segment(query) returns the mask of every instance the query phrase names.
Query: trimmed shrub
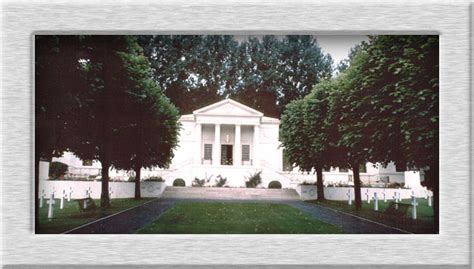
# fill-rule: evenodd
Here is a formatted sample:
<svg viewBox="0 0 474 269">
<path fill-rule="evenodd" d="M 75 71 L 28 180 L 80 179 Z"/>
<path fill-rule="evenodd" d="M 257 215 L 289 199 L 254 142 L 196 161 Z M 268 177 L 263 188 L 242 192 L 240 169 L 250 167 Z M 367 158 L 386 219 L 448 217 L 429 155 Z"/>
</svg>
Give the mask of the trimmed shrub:
<svg viewBox="0 0 474 269">
<path fill-rule="evenodd" d="M 220 175 L 219 176 L 218 174 L 216 183 L 215 187 L 222 187 L 226 184 L 227 180 L 227 178 L 223 177 Z"/>
<path fill-rule="evenodd" d="M 206 179 L 202 179 L 202 180 L 196 177 L 195 178 L 192 184 L 193 187 L 204 187 L 206 183 Z"/>
<path fill-rule="evenodd" d="M 173 186 L 178 187 L 185 187 L 185 185 L 186 185 L 184 180 L 182 178 L 178 178 L 173 181 Z"/>
<path fill-rule="evenodd" d="M 388 188 L 404 188 L 404 184 L 402 183 L 395 182 L 387 184 L 386 188 L 387 187 Z"/>
<path fill-rule="evenodd" d="M 152 176 L 146 179 L 145 180 L 145 181 L 158 182 L 164 182 L 165 180 L 160 176 Z"/>
<path fill-rule="evenodd" d="M 135 182 L 136 177 L 134 176 L 129 176 L 128 181 L 131 182 Z"/>
<path fill-rule="evenodd" d="M 68 165 L 61 162 L 53 162 L 50 164 L 49 173 L 49 177 L 51 177 L 53 179 L 57 179 L 65 175 L 68 169 Z"/>
<path fill-rule="evenodd" d="M 248 178 L 248 181 L 245 182 L 247 188 L 256 188 L 261 182 L 261 175 L 260 177 L 261 171 L 260 171 L 258 172 L 257 172 L 253 175 Z"/>
<path fill-rule="evenodd" d="M 281 189 L 282 187 L 281 183 L 278 181 L 271 181 L 268 186 L 269 189 Z"/>
</svg>

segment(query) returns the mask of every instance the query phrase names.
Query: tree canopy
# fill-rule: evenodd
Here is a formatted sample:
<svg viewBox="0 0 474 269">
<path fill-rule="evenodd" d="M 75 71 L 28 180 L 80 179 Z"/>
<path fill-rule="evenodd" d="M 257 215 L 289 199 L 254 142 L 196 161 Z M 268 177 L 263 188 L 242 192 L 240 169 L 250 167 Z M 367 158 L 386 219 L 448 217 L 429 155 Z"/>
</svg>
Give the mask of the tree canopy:
<svg viewBox="0 0 474 269">
<path fill-rule="evenodd" d="M 129 105 L 130 107 L 131 121 L 119 131 L 120 141 L 128 141 L 119 147 L 117 156 L 113 161 L 113 166 L 118 169 L 131 170 L 135 170 L 135 198 L 141 198 L 140 188 L 141 172 L 141 168 L 164 167 L 168 165 L 174 155 L 173 150 L 177 145 L 180 125 L 178 121 L 179 114 L 176 108 L 163 93 L 157 84 L 152 78 L 151 69 L 148 61 L 143 54 L 141 47 L 136 42 L 131 42 L 130 53 L 121 53 L 129 79 L 130 77 L 128 88 L 133 100 Z"/>
<path fill-rule="evenodd" d="M 308 94 L 314 85 L 323 79 L 331 77 L 332 71 L 332 59 L 328 54 L 324 54 L 313 36 L 279 36 L 248 37 L 244 39 L 238 39 L 233 36 L 221 36 L 208 35 L 206 36 L 140 36 L 139 40 L 153 67 L 155 77 L 166 94 L 177 106 L 183 114 L 190 113 L 194 110 L 219 100 L 230 97 L 262 112 L 266 115 L 279 118 L 286 104 L 293 100 L 301 98 Z"/>
</svg>

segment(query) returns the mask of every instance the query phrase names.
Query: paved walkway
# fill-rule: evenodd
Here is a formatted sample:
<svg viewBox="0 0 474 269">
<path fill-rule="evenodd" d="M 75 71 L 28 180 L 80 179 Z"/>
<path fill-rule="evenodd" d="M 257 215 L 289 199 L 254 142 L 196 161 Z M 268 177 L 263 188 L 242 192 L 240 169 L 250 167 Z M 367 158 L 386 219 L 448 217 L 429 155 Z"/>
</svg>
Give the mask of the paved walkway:
<svg viewBox="0 0 474 269">
<path fill-rule="evenodd" d="M 395 228 L 341 212 L 325 207 L 314 204 L 301 201 L 276 201 L 254 200 L 244 200 L 200 199 L 192 198 L 186 199 L 166 198 L 162 198 L 147 203 L 127 211 L 106 217 L 77 228 L 67 233 L 82 234 L 118 234 L 135 233 L 141 228 L 159 218 L 164 212 L 172 207 L 178 202 L 190 201 L 211 202 L 225 202 L 272 203 L 287 204 L 300 210 L 320 220 L 340 227 L 348 233 L 359 234 L 397 234 L 406 232 Z"/>
<path fill-rule="evenodd" d="M 165 200 L 157 199 L 126 211 L 111 215 L 76 228 L 65 233 L 76 234 L 121 234 L 134 233 L 144 226 L 160 217 L 165 211 L 174 206 L 175 201 L 171 200 Z"/>
<path fill-rule="evenodd" d="M 357 234 L 402 234 L 407 232 L 394 227 L 387 226 L 387 225 L 366 219 L 326 207 L 310 203 L 299 201 L 301 202 L 288 202 L 288 204 L 320 220 L 340 227 L 348 233 Z"/>
</svg>

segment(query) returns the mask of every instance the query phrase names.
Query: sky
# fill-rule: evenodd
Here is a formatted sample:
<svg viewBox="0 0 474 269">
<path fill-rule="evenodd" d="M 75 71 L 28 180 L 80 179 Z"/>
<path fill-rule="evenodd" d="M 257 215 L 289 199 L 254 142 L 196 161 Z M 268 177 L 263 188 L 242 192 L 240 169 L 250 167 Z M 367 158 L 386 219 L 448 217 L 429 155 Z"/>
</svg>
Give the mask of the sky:
<svg viewBox="0 0 474 269">
<path fill-rule="evenodd" d="M 347 57 L 351 48 L 356 45 L 363 41 L 367 41 L 368 37 L 364 35 L 317 35 L 316 38 L 320 46 L 325 53 L 329 53 L 333 59 L 335 65 L 337 65 L 339 62 Z"/>
<path fill-rule="evenodd" d="M 347 58 L 350 50 L 353 46 L 358 44 L 362 41 L 367 41 L 368 37 L 365 35 L 316 35 L 317 42 L 325 53 L 329 53 L 333 59 L 335 68 L 339 62 L 344 59 Z M 244 35 L 235 35 L 236 40 L 240 42 L 241 41 L 245 40 L 250 36 Z M 254 37 L 261 37 L 258 35 L 251 35 Z"/>
</svg>

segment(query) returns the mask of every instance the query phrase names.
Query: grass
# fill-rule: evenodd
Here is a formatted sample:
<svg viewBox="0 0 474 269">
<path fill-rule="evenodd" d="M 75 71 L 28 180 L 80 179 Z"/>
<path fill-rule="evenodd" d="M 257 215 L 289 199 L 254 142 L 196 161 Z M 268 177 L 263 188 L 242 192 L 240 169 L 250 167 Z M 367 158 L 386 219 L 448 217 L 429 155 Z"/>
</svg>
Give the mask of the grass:
<svg viewBox="0 0 474 269">
<path fill-rule="evenodd" d="M 288 205 L 281 204 L 259 203 L 199 202 L 181 202 L 169 210 L 158 219 L 140 230 L 139 233 L 148 234 L 330 234 L 343 233 L 344 231 L 338 227 L 318 220 Z"/>
<path fill-rule="evenodd" d="M 56 234 L 61 233 L 103 217 L 131 208 L 144 203 L 153 199 L 143 199 L 137 200 L 130 198 L 125 199 L 111 199 L 111 207 L 103 210 L 99 208 L 92 212 L 80 213 L 77 201 L 70 200 L 70 202 L 64 201 L 64 208 L 60 210 L 60 199 L 55 200 L 53 215 L 53 219 L 49 220 L 47 217 L 48 213 L 48 204 L 45 202 L 49 199 L 45 199 L 43 206 L 39 211 L 40 230 L 39 233 L 44 234 Z M 100 200 L 94 200 L 96 205 L 100 207 Z"/>
<path fill-rule="evenodd" d="M 415 220 L 411 219 L 412 210 L 411 206 L 407 211 L 407 215 L 404 217 L 398 217 L 391 215 L 383 214 L 391 201 L 389 199 L 387 202 L 379 201 L 379 211 L 374 211 L 374 205 L 373 201 L 369 204 L 364 199 L 362 202 L 362 210 L 356 212 L 354 202 L 350 207 L 346 201 L 327 201 L 321 202 L 315 201 L 311 201 L 311 203 L 315 203 L 341 211 L 360 216 L 372 220 L 394 227 L 418 234 L 428 234 L 437 233 L 437 230 L 434 224 L 434 216 L 433 207 L 429 207 L 426 199 L 417 199 L 418 204 L 417 209 L 417 219 Z M 400 201 L 401 203 L 408 204 L 412 202 L 408 199 Z"/>
</svg>

